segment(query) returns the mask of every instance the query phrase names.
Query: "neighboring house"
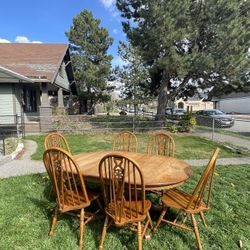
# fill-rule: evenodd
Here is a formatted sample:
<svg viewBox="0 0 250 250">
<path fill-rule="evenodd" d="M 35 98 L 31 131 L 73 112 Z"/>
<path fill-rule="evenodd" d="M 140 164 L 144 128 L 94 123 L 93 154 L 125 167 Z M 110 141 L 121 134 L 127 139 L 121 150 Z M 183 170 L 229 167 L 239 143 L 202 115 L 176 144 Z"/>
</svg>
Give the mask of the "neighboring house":
<svg viewBox="0 0 250 250">
<path fill-rule="evenodd" d="M 223 112 L 230 113 L 235 113 L 250 114 L 250 95 L 249 91 L 248 93 L 238 92 L 240 93 L 233 93 L 226 95 L 223 96 L 219 98 L 215 98 L 215 97 L 211 100 L 213 100 L 215 104 L 215 108 L 222 110 Z"/>
<path fill-rule="evenodd" d="M 47 119 L 52 115 L 52 107 L 50 104 L 50 95 L 57 96 L 57 101 L 58 109 L 64 109 L 64 95 L 76 94 L 76 89 L 73 74 L 68 45 L 64 44 L 35 44 L 27 43 L 23 44 L 13 43 L 0 43 L 0 122 L 1 126 L 16 123 L 16 117 L 20 117 L 25 122 L 25 126 L 37 125 L 41 131 L 47 131 L 50 127 L 51 119 Z"/>
<path fill-rule="evenodd" d="M 197 97 L 192 97 L 185 100 L 182 99 L 182 98 L 175 101 L 175 108 L 179 108 L 187 110 L 189 109 L 190 110 L 195 111 L 208 109 L 212 109 L 213 107 L 213 102 L 205 101 L 204 100 Z"/>
</svg>

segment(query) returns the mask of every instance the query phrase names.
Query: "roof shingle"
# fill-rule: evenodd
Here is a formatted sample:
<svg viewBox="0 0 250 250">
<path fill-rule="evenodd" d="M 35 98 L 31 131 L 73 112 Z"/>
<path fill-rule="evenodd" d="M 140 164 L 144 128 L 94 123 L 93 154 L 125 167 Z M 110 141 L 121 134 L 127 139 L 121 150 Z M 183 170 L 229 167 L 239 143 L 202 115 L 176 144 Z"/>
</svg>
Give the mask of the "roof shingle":
<svg viewBox="0 0 250 250">
<path fill-rule="evenodd" d="M 31 79 L 46 79 L 51 82 L 61 63 L 68 47 L 66 44 L 42 44 L 20 43 L 0 43 L 0 66 L 4 67 L 27 77 Z"/>
</svg>

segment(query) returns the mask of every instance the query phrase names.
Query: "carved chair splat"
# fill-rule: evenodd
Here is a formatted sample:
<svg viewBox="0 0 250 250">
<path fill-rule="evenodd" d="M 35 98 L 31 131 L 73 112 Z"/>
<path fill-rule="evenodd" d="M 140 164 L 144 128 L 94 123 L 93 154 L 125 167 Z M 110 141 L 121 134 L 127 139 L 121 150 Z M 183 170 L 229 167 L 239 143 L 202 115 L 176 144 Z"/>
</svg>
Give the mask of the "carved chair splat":
<svg viewBox="0 0 250 250">
<path fill-rule="evenodd" d="M 53 133 L 48 134 L 45 139 L 44 144 L 45 149 L 48 149 L 52 147 L 56 147 L 61 148 L 65 150 L 71 154 L 70 149 L 67 141 L 63 135 L 57 132 L 53 132 Z"/>
<path fill-rule="evenodd" d="M 150 136 L 150 137 L 147 144 L 147 153 L 150 154 L 161 155 L 170 157 L 174 157 L 175 145 L 175 143 L 171 135 L 165 132 L 159 132 Z"/>
<path fill-rule="evenodd" d="M 128 131 L 124 131 L 116 135 L 115 140 L 114 138 L 112 150 L 115 151 L 124 151 L 133 152 L 137 152 L 137 149 L 138 145 L 136 135 L 133 133 Z"/>
</svg>

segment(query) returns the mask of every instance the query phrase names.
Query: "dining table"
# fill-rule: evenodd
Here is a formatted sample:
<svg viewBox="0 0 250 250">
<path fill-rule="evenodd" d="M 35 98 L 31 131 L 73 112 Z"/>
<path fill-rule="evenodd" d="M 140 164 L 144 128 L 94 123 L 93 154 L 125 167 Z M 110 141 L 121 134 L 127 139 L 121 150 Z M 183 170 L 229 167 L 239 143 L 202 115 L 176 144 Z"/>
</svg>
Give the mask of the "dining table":
<svg viewBox="0 0 250 250">
<path fill-rule="evenodd" d="M 158 155 L 152 155 L 145 153 L 130 152 L 118 151 L 113 151 L 108 151 L 86 152 L 74 155 L 73 158 L 77 163 L 82 176 L 87 181 L 99 182 L 99 163 L 102 158 L 106 155 L 111 153 L 120 154 L 124 156 L 134 160 L 138 164 L 140 168 L 144 178 L 145 190 L 166 190 L 180 185 L 186 181 L 192 174 L 192 167 L 186 162 L 177 158 Z"/>
</svg>

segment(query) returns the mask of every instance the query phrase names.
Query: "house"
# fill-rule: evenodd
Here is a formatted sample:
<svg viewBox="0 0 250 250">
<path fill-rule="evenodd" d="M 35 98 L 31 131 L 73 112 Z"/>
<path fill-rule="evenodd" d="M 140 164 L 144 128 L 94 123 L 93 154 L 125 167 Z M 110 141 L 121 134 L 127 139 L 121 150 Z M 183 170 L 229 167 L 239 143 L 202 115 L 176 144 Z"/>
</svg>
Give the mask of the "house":
<svg viewBox="0 0 250 250">
<path fill-rule="evenodd" d="M 195 96 L 194 97 L 190 97 L 186 100 L 185 100 L 181 98 L 176 101 L 175 102 L 175 108 L 183 109 L 188 110 L 188 109 L 194 111 L 209 109 L 213 109 L 213 102 L 205 101 L 204 100 L 199 98 Z"/>
<path fill-rule="evenodd" d="M 34 130 L 47 131 L 50 129 L 51 125 L 52 106 L 50 104 L 50 96 L 57 96 L 58 101 L 57 103 L 58 109 L 65 110 L 64 101 L 64 95 L 76 94 L 76 89 L 70 57 L 68 45 L 64 44 L 39 44 L 25 43 L 21 44 L 17 43 L 0 43 L 0 122 L 1 126 L 20 123 L 18 122 L 22 121 L 27 129 L 32 126 L 37 128 Z"/>
<path fill-rule="evenodd" d="M 237 92 L 239 93 L 234 92 L 233 93 L 222 96 L 218 98 L 214 97 L 212 100 L 214 101 L 215 107 L 216 108 L 221 110 L 226 113 L 235 113 L 250 114 L 250 94 L 249 92 L 243 93 L 245 92 Z"/>
</svg>

